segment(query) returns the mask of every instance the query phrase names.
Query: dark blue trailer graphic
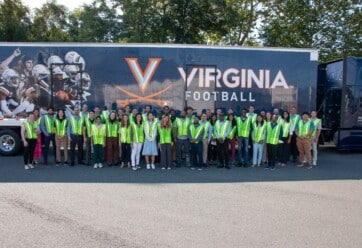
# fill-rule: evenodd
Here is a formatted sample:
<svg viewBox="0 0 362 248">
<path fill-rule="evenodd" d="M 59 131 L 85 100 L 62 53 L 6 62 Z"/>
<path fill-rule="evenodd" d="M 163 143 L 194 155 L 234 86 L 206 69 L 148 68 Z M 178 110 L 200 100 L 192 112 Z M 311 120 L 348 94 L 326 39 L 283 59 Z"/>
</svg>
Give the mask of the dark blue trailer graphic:
<svg viewBox="0 0 362 248">
<path fill-rule="evenodd" d="M 316 96 L 317 63 L 318 55 L 317 50 L 297 49 L 257 48 L 185 45 L 117 44 L 39 43 L 0 43 L 0 55 L 2 80 L 1 85 L 1 111 L 5 114 L 13 114 L 35 105 L 61 107 L 69 107 L 86 103 L 91 106 L 113 103 L 120 107 L 127 105 L 140 106 L 150 104 L 157 108 L 167 105 L 175 109 L 181 109 L 187 106 L 192 106 L 200 113 L 203 109 L 232 108 L 237 111 L 252 104 L 258 109 L 268 110 L 274 107 L 286 109 L 295 104 L 300 111 L 308 111 L 315 108 Z M 18 73 L 19 81 L 13 83 L 9 81 L 9 73 Z M 26 72 L 26 61 L 32 61 L 32 69 Z M 29 97 L 33 91 L 36 97 Z"/>
</svg>

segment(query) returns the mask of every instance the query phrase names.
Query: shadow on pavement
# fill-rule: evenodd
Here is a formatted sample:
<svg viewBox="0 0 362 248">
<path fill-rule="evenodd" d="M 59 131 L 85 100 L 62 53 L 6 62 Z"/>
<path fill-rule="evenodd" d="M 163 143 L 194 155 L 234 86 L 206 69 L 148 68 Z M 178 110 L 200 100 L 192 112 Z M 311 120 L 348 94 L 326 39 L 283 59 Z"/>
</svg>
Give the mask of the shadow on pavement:
<svg viewBox="0 0 362 248">
<path fill-rule="evenodd" d="M 39 165 L 34 169 L 30 170 L 24 170 L 22 156 L 10 157 L 4 157 L 0 156 L 0 183 L 15 182 L 37 182 L 60 183 L 147 183 L 153 184 L 158 183 L 216 183 L 249 182 L 288 181 L 323 180 L 360 180 L 362 177 L 362 152 L 338 152 L 331 148 L 324 147 L 320 149 L 318 166 L 310 170 L 303 168 L 299 168 L 290 162 L 287 167 L 279 167 L 274 171 L 266 170 L 262 167 L 258 168 L 245 168 L 233 167 L 229 170 L 212 167 L 207 168 L 202 171 L 195 171 L 188 168 L 174 168 L 169 171 L 164 171 L 157 167 L 154 171 L 143 168 L 138 171 L 133 171 L 129 168 L 111 167 L 105 167 L 100 169 L 96 169 L 83 165 L 77 165 L 73 167 L 65 166 L 61 166 L 57 167 L 53 164 L 47 166 Z"/>
</svg>

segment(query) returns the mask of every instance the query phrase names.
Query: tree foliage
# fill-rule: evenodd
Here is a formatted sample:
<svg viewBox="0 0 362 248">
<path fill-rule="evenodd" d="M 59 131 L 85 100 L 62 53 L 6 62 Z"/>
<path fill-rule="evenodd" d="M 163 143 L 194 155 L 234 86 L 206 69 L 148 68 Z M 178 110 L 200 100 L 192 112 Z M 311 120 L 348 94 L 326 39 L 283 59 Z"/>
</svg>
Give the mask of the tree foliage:
<svg viewBox="0 0 362 248">
<path fill-rule="evenodd" d="M 271 1 L 267 0 L 95 0 L 90 4 L 86 4 L 70 12 L 65 5 L 57 4 L 57 0 L 48 1 L 38 9 L 31 12 L 22 4 L 21 0 L 0 0 L 0 41 L 47 41 L 101 42 L 173 43 L 192 44 L 211 44 L 311 48 L 320 49 L 320 57 L 322 61 L 348 55 L 362 56 L 362 27 L 361 23 L 362 7 L 358 0 L 275 0 Z"/>
</svg>

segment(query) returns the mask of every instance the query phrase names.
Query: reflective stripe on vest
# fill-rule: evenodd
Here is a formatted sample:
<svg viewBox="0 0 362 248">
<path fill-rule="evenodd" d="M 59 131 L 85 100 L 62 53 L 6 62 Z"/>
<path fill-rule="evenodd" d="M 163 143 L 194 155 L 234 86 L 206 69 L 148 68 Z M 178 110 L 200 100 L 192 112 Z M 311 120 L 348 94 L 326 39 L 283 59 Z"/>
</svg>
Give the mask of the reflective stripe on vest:
<svg viewBox="0 0 362 248">
<path fill-rule="evenodd" d="M 237 132 L 239 137 L 249 137 L 250 133 L 251 124 L 252 120 L 250 117 L 247 117 L 243 122 L 242 117 L 238 117 L 240 118 L 237 118 Z"/>
<path fill-rule="evenodd" d="M 200 134 L 202 131 L 204 127 L 202 126 L 204 125 L 199 125 L 196 129 L 194 125 L 191 125 L 190 128 L 191 138 L 194 139 L 198 139 Z"/>
<path fill-rule="evenodd" d="M 233 139 L 235 135 L 237 126 L 233 126 L 230 131 L 229 136 L 228 134 L 228 139 Z"/>
<path fill-rule="evenodd" d="M 254 142 L 259 142 L 263 139 L 263 135 L 265 131 L 266 125 L 268 124 L 264 123 L 263 125 L 259 126 L 255 123 L 254 124 L 253 129 L 254 127 L 253 134 L 253 138 Z"/>
<path fill-rule="evenodd" d="M 97 124 L 92 124 L 92 132 L 93 144 L 95 145 L 99 144 L 102 145 L 106 144 L 104 143 L 106 132 L 106 128 L 104 124 L 103 124 L 99 127 L 98 128 Z"/>
<path fill-rule="evenodd" d="M 204 138 L 203 136 L 204 139 L 208 138 L 208 137 L 210 126 L 211 125 L 209 121 L 207 121 L 203 124 L 204 128 Z"/>
<path fill-rule="evenodd" d="M 72 128 L 71 133 L 73 134 L 82 135 L 82 126 L 83 128 L 82 122 L 82 118 L 79 118 L 79 120 L 75 120 L 77 119 L 73 116 L 70 117 L 71 126 L 71 130 Z"/>
<path fill-rule="evenodd" d="M 26 134 L 26 138 L 31 139 L 35 139 L 37 138 L 36 127 L 37 129 L 37 124 L 35 123 L 32 124 L 27 121 L 25 121 L 24 124 L 25 132 Z"/>
<path fill-rule="evenodd" d="M 153 121 L 151 126 L 150 128 L 150 124 L 147 120 L 144 125 L 144 132 L 148 134 L 150 136 L 148 137 L 153 137 L 153 136 L 155 133 L 157 126 L 157 122 L 155 121 Z"/>
<path fill-rule="evenodd" d="M 305 124 L 303 120 L 300 120 L 298 124 L 298 131 L 300 136 L 307 136 L 310 131 L 311 122 L 309 119 Z"/>
<path fill-rule="evenodd" d="M 271 123 L 271 122 L 267 124 L 267 138 L 266 142 L 267 144 L 271 144 L 275 145 L 279 143 L 279 139 L 281 127 L 281 124 L 275 124 L 277 125 L 273 127 L 275 128 L 272 128 Z"/>
<path fill-rule="evenodd" d="M 189 118 L 185 118 L 183 122 L 180 117 L 176 119 L 176 123 L 178 130 L 178 135 L 181 136 L 187 136 L 187 132 L 189 125 L 190 121 Z"/>
<path fill-rule="evenodd" d="M 118 137 L 118 123 L 116 122 L 107 122 L 106 125 L 106 137 Z"/>
<path fill-rule="evenodd" d="M 289 135 L 291 123 L 289 121 L 288 123 L 284 122 L 282 125 L 283 129 L 283 133 L 282 136 L 283 138 L 287 138 Z"/>
<path fill-rule="evenodd" d="M 296 125 L 299 121 L 300 119 L 300 117 L 297 113 L 296 115 L 292 116 L 294 117 L 290 116 L 290 120 L 293 130 L 295 129 Z"/>
<path fill-rule="evenodd" d="M 137 125 L 134 121 L 131 125 L 133 130 L 133 142 L 138 143 L 143 143 L 144 141 L 144 130 L 143 125 Z"/>
<path fill-rule="evenodd" d="M 56 129 L 55 131 L 56 135 L 60 136 L 64 136 L 66 133 L 67 120 L 65 119 L 63 119 L 63 121 L 58 120 L 60 119 L 56 119 L 55 122 Z"/>
<path fill-rule="evenodd" d="M 317 119 L 313 120 L 314 126 L 315 127 L 313 133 L 312 132 L 312 137 L 315 137 L 316 133 L 318 129 L 319 124 L 321 124 L 321 119 L 315 118 Z"/>
<path fill-rule="evenodd" d="M 120 136 L 121 143 L 125 143 L 129 144 L 131 143 L 130 134 L 130 126 L 126 127 L 125 126 L 120 128 L 121 132 L 121 138 Z"/>
<path fill-rule="evenodd" d="M 160 144 L 168 144 L 172 142 L 171 131 L 172 133 L 172 128 L 159 127 L 160 137 Z"/>
<path fill-rule="evenodd" d="M 220 122 L 219 120 L 217 121 L 216 122 L 214 126 L 215 130 L 219 137 L 220 138 L 224 137 L 225 134 L 227 130 L 228 126 L 228 121 L 224 121 L 224 122 L 221 127 Z"/>
<path fill-rule="evenodd" d="M 51 134 L 54 133 L 54 117 L 50 117 L 49 115 L 45 115 L 44 117 L 45 125 L 47 133 Z"/>
<path fill-rule="evenodd" d="M 92 122 L 89 118 L 86 118 L 85 121 L 87 136 L 87 137 L 91 137 L 91 133 L 92 125 L 95 121 L 93 118 Z"/>
</svg>

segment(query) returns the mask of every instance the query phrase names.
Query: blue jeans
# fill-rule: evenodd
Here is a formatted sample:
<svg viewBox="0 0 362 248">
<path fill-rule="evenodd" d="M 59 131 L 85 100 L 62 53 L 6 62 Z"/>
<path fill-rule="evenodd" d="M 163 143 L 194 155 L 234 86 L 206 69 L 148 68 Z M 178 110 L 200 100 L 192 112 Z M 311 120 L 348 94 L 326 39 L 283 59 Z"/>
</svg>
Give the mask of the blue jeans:
<svg viewBox="0 0 362 248">
<path fill-rule="evenodd" d="M 53 155 L 55 159 L 56 150 L 55 135 L 56 134 L 50 134 L 47 136 L 44 135 L 44 146 L 43 155 L 44 163 L 47 163 L 48 159 L 48 154 L 49 150 L 50 142 L 52 142 L 53 150 Z"/>
<path fill-rule="evenodd" d="M 249 160 L 248 154 L 249 138 L 250 137 L 239 137 L 238 144 L 238 159 L 240 163 L 247 164 Z M 242 158 L 242 156 L 243 157 L 243 161 Z M 243 152 L 243 156 L 242 155 Z"/>
<path fill-rule="evenodd" d="M 264 144 L 254 143 L 253 146 L 253 165 L 260 165 L 262 160 L 263 154 L 263 150 Z"/>
</svg>

